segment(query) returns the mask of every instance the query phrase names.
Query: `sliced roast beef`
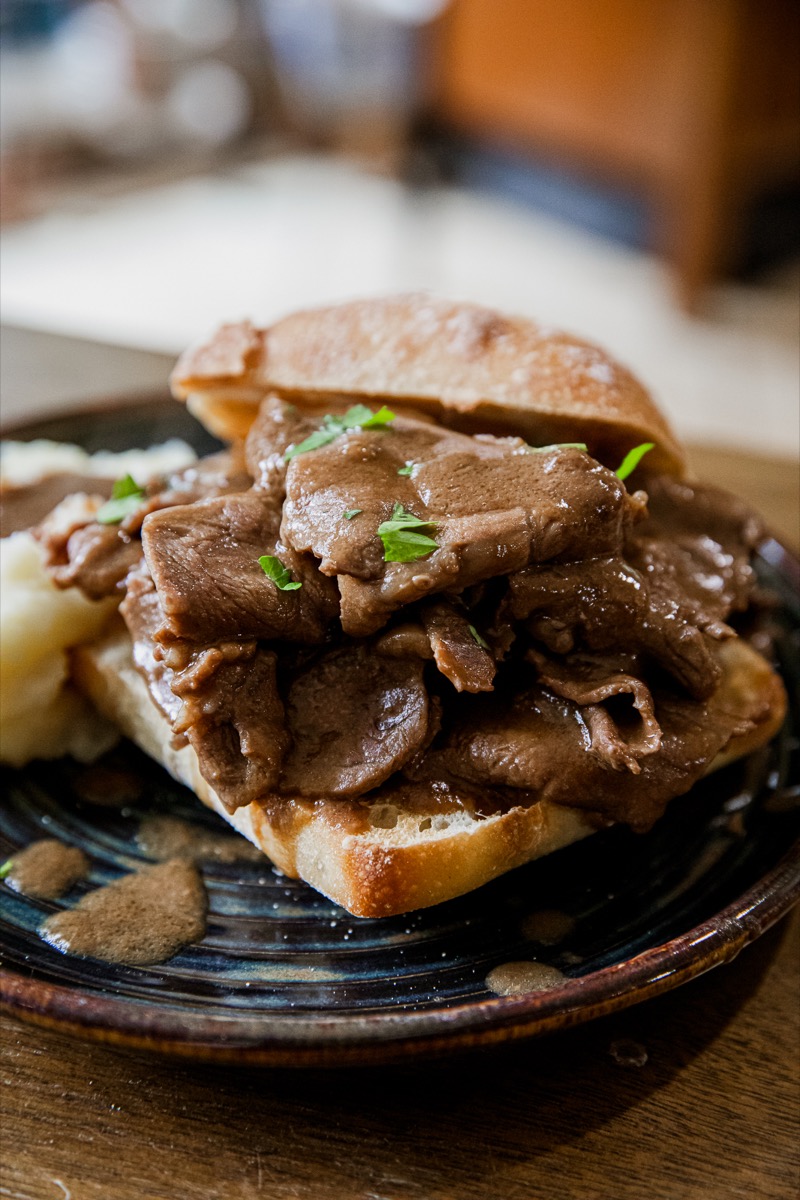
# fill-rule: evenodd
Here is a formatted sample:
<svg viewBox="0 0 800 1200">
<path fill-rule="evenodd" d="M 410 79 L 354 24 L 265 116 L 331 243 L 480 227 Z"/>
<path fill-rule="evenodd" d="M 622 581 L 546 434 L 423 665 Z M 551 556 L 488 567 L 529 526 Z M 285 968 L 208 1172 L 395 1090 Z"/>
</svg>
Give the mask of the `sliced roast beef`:
<svg viewBox="0 0 800 1200">
<path fill-rule="evenodd" d="M 739 501 L 715 489 L 658 478 L 647 481 L 652 495 L 647 519 L 628 531 L 623 554 L 581 562 L 526 569 L 510 577 L 507 615 L 516 620 L 526 620 L 533 637 L 553 653 L 568 654 L 575 648 L 601 653 L 622 648 L 647 654 L 699 699 L 710 697 L 719 682 L 719 669 L 712 653 L 712 641 L 732 636 L 726 617 L 746 606 L 755 580 L 749 556 L 761 535 L 760 526 Z"/>
<path fill-rule="evenodd" d="M 120 590 L 130 569 L 136 565 L 141 557 L 141 545 L 138 539 L 132 538 L 116 527 L 93 523 L 77 529 L 70 536 L 66 545 L 66 564 L 51 566 L 50 574 L 55 584 L 62 589 L 77 585 L 89 599 L 98 600 L 112 595 Z"/>
<path fill-rule="evenodd" d="M 661 730 L 655 713 L 653 698 L 649 688 L 635 673 L 641 669 L 631 655 L 599 656 L 570 655 L 567 660 L 555 660 L 530 649 L 525 658 L 535 666 L 540 684 L 554 694 L 577 704 L 588 728 L 591 740 L 591 752 L 596 754 L 609 766 L 615 769 L 626 768 L 636 775 L 641 771 L 640 759 L 658 751 L 661 745 Z M 630 704 L 613 703 L 622 697 Z"/>
<path fill-rule="evenodd" d="M 120 612 L 130 633 L 133 645 L 133 659 L 136 667 L 145 680 L 152 700 L 168 720 L 174 733 L 182 705 L 181 701 L 172 690 L 174 672 L 164 660 L 160 647 L 155 640 L 155 633 L 163 623 L 163 616 L 155 589 L 143 557 L 136 568 L 131 571 L 126 581 L 126 594 L 120 606 Z M 186 738 L 175 733 L 173 744 L 176 749 L 186 744 Z"/>
<path fill-rule="evenodd" d="M 150 480 L 142 504 L 121 524 L 121 528 L 127 533 L 139 533 L 143 520 L 149 513 L 177 505 L 185 505 L 220 496 L 240 493 L 250 489 L 253 483 L 246 466 L 243 447 L 238 443 L 225 450 L 207 456 L 172 474 L 165 480 Z"/>
<path fill-rule="evenodd" d="M 77 494 L 90 494 L 106 499 L 111 496 L 113 480 L 64 472 L 59 472 L 25 485 L 0 487 L 0 538 L 5 538 L 13 532 L 29 529 L 43 521 L 54 508 L 67 497 Z"/>
<path fill-rule="evenodd" d="M 282 701 L 277 687 L 276 654 L 253 642 L 224 641 L 210 647 L 183 643 L 167 656 L 154 637 L 164 622 L 159 600 L 144 563 L 129 577 L 127 593 L 120 610 L 133 639 L 133 661 L 147 682 L 151 697 L 170 722 L 176 747 L 189 742 L 197 754 L 201 774 L 230 812 L 253 801 L 276 785 L 288 741 Z"/>
<path fill-rule="evenodd" d="M 496 668 L 495 660 L 485 641 L 470 622 L 466 610 L 460 607 L 458 601 L 449 599 L 424 603 L 415 615 L 417 619 L 399 623 L 381 633 L 375 642 L 378 652 L 389 657 L 404 658 L 434 659 L 438 669 L 458 691 L 476 692 L 491 691 Z"/>
<path fill-rule="evenodd" d="M 295 457 L 289 464 L 281 537 L 298 552 L 311 552 L 321 560 L 320 570 L 338 577 L 343 629 L 356 637 L 377 631 L 396 609 L 435 592 L 458 591 L 482 580 L 516 571 L 533 562 L 582 558 L 619 549 L 626 527 L 643 512 L 643 502 L 629 494 L 615 475 L 578 450 L 560 449 L 534 454 L 518 439 L 469 437 L 399 417 L 387 431 L 356 430 L 338 437 L 327 446 Z M 438 548 L 415 561 L 386 561 L 378 527 L 391 518 L 396 504 L 426 522 Z"/>
<path fill-rule="evenodd" d="M 492 690 L 496 668 L 495 661 L 486 644 L 463 612 L 458 609 L 453 602 L 441 601 L 423 605 L 421 609 L 421 620 L 428 637 L 437 667 L 450 681 L 457 690 L 474 693 Z"/>
<path fill-rule="evenodd" d="M 518 789 L 521 804 L 529 803 L 531 794 L 538 799 L 601 813 L 609 820 L 624 822 L 641 831 L 648 829 L 663 812 L 669 800 L 687 791 L 703 774 L 715 755 L 726 746 L 734 731 L 729 719 L 704 703 L 664 691 L 654 696 L 661 732 L 660 749 L 640 759 L 640 773 L 613 769 L 602 755 L 592 751 L 592 736 L 580 706 L 539 684 L 520 693 L 510 702 L 500 703 L 493 697 L 473 698 L 441 748 L 430 752 L 415 778 L 463 780 L 474 785 Z"/>
<path fill-rule="evenodd" d="M 120 523 L 100 524 L 95 519 L 110 488 L 103 481 L 95 494 L 70 494 L 41 524 L 35 532 L 45 549 L 53 581 L 61 588 L 77 586 L 91 599 L 99 599 L 113 594 L 121 589 L 128 571 L 138 563 L 142 553 L 139 537 L 142 522 L 147 514 L 170 506 L 248 489 L 252 483 L 245 470 L 242 449 L 232 448 L 201 460 L 175 473 L 166 481 L 155 479 L 148 481 L 140 504 Z"/>
<path fill-rule="evenodd" d="M 226 638 L 257 638 L 320 643 L 339 608 L 335 583 L 321 575 L 309 558 L 297 554 L 278 542 L 275 516 L 271 506 L 254 491 L 184 506 L 171 507 L 148 515 L 141 529 L 145 554 L 164 614 L 164 624 L 156 637 L 163 642 L 181 637 L 196 642 L 210 642 Z M 276 557 L 302 587 L 283 591 L 263 571 L 258 559 L 264 555 Z"/>
<path fill-rule="evenodd" d="M 377 534 L 378 525 L 389 517 L 396 501 L 427 519 L 411 477 L 397 473 L 413 463 L 419 464 L 453 448 L 469 454 L 475 440 L 429 423 L 408 418 L 397 418 L 383 430 L 353 430 L 338 437 L 327 446 L 295 456 L 289 463 L 281 536 L 299 551 L 310 551 L 321 560 L 320 569 L 328 575 L 349 575 L 365 580 L 380 579 L 385 567 L 383 544 Z M 408 467 L 416 474 L 420 466 Z M 488 447 L 482 453 L 493 453 Z"/>
<path fill-rule="evenodd" d="M 308 805 L 323 797 L 340 799 L 343 829 L 368 821 L 374 810 L 358 797 L 420 796 L 427 815 L 433 794 L 488 813 L 547 800 L 647 829 L 671 797 L 688 789 L 731 736 L 736 720 L 715 708 L 720 671 L 716 641 L 733 636 L 727 617 L 746 606 L 753 580 L 749 556 L 762 531 L 742 505 L 712 488 L 648 477 L 649 512 L 642 492 L 630 495 L 616 476 L 576 448 L 554 447 L 535 453 L 519 439 L 464 435 L 412 414 L 399 414 L 382 428 L 342 430 L 328 421 L 326 444 L 285 457 L 324 423 L 324 414 L 299 410 L 272 396 L 263 406 L 243 450 L 213 456 L 164 481 L 150 481 L 137 509 L 119 526 L 95 523 L 100 497 L 73 497 L 39 530 L 56 582 L 98 596 L 126 590 L 121 612 L 133 636 L 134 660 L 179 744 L 194 747 L 202 774 L 230 811 L 256 800 L 275 806 Z M 394 518 L 396 533 L 418 535 L 406 562 L 377 532 Z M 451 684 L 437 688 L 431 659 Z"/>
<path fill-rule="evenodd" d="M 300 671 L 290 683 L 286 706 L 287 720 L 293 743 L 285 761 L 280 786 L 282 792 L 312 797 L 344 797 L 360 795 L 379 785 L 412 758 L 426 743 L 430 735 L 430 713 L 421 660 L 387 658 L 376 653 L 371 645 L 347 645 L 321 654 L 311 665 Z"/>
<path fill-rule="evenodd" d="M 258 415 L 248 434 L 245 445 L 246 462 L 254 481 L 254 488 L 281 507 L 285 496 L 285 482 L 287 465 L 285 454 L 290 447 L 301 442 L 319 427 L 322 414 L 316 416 L 308 411 L 302 412 L 295 406 L 275 396 L 269 396 L 261 404 Z"/>
<path fill-rule="evenodd" d="M 710 486 L 658 477 L 648 479 L 649 517 L 629 537 L 627 557 L 643 576 L 664 605 L 678 597 L 683 610 L 690 611 L 696 624 L 716 638 L 730 635 L 724 624 L 730 614 L 746 608 L 756 581 L 751 561 L 752 553 L 764 536 L 763 524 L 737 498 Z"/>
<path fill-rule="evenodd" d="M 277 657 L 275 653 L 254 643 L 224 642 L 214 646 L 198 649 L 188 667 L 172 680 L 172 691 L 184 702 L 175 726 L 176 733 L 185 735 L 197 754 L 201 773 L 230 812 L 256 800 L 276 785 L 289 741 L 284 718 L 284 710 L 277 684 Z"/>
<path fill-rule="evenodd" d="M 510 576 L 507 606 L 502 610 L 507 619 L 526 621 L 529 634 L 552 653 L 567 654 L 575 649 L 597 653 L 625 650 L 644 653 L 662 667 L 699 699 L 710 696 L 719 682 L 720 670 L 711 652 L 711 641 L 694 623 L 692 612 L 680 604 L 680 595 L 665 595 L 650 587 L 648 579 L 617 555 L 572 563 L 527 568 Z"/>
<path fill-rule="evenodd" d="M 377 652 L 388 657 L 405 658 L 419 658 L 425 660 L 432 660 L 434 656 L 428 636 L 421 624 L 411 621 L 397 624 L 388 629 L 377 638 L 375 644 Z"/>
</svg>

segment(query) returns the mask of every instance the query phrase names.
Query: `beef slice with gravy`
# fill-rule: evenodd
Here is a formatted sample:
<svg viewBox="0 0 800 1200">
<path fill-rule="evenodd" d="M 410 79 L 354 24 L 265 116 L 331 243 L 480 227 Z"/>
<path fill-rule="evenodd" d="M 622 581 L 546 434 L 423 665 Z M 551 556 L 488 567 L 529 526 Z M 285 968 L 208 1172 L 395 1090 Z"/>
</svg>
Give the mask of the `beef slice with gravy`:
<svg viewBox="0 0 800 1200">
<path fill-rule="evenodd" d="M 185 737 L 195 750 L 202 776 L 214 789 L 229 812 L 260 798 L 277 783 L 283 759 L 289 745 L 284 716 L 284 707 L 277 686 L 277 657 L 274 652 L 254 643 L 225 642 L 195 651 L 186 669 L 174 675 L 171 689 L 183 702 L 174 727 L 176 733 Z"/>
<path fill-rule="evenodd" d="M 155 636 L 164 643 L 179 637 L 204 643 L 223 638 L 279 639 L 312 643 L 322 641 L 339 608 L 336 584 L 319 573 L 312 560 L 282 545 L 277 538 L 277 519 L 274 509 L 254 491 L 189 505 L 165 509 L 147 516 L 142 529 L 144 551 L 164 615 L 164 625 Z M 264 554 L 277 557 L 301 588 L 283 591 L 265 575 L 258 561 Z"/>
<path fill-rule="evenodd" d="M 408 419 L 398 419 L 387 430 L 356 430 L 342 435 L 326 446 L 291 459 L 287 474 L 287 492 L 280 537 L 298 552 L 310 552 L 320 560 L 320 570 L 339 579 L 342 627 L 352 636 L 365 636 L 379 629 L 395 610 L 435 592 L 457 591 L 486 579 L 518 570 L 533 562 L 587 557 L 619 548 L 626 527 L 644 511 L 641 499 L 629 495 L 617 477 L 578 449 L 560 449 L 534 454 L 521 440 L 463 435 Z M 397 503 L 429 525 L 438 548 L 424 558 L 408 562 L 386 562 L 378 527 L 390 518 Z M 412 463 L 410 475 L 398 473 Z M 352 520 L 344 514 L 360 509 Z"/>
<path fill-rule="evenodd" d="M 609 820 L 623 822 L 642 832 L 661 816 L 669 800 L 687 791 L 704 773 L 708 765 L 736 731 L 727 715 L 715 712 L 704 703 L 665 691 L 654 694 L 654 707 L 661 733 L 660 748 L 640 758 L 638 773 L 622 769 L 591 743 L 593 737 L 582 707 L 540 684 L 522 690 L 510 700 L 500 704 L 492 697 L 471 698 L 470 708 L 414 773 L 416 779 L 452 778 L 476 785 L 517 790 L 523 805 L 538 800 L 602 813 Z"/>
<path fill-rule="evenodd" d="M 170 722 L 176 747 L 190 743 L 196 752 L 202 777 L 213 787 L 229 812 L 254 800 L 276 785 L 288 743 L 283 704 L 278 688 L 276 654 L 253 641 L 221 641 L 210 646 L 179 640 L 164 648 L 154 637 L 163 624 L 163 613 L 151 578 L 144 563 L 129 577 L 127 593 L 120 610 L 133 639 L 133 661 L 147 683 L 151 698 Z"/>
<path fill-rule="evenodd" d="M 289 686 L 285 710 L 293 744 L 285 760 L 280 787 L 281 792 L 310 797 L 344 797 L 360 795 L 379 785 L 407 762 L 427 743 L 431 713 L 423 678 L 424 663 L 417 659 L 397 659 L 380 656 L 371 645 L 347 645 L 324 653 L 295 675 Z"/>
</svg>

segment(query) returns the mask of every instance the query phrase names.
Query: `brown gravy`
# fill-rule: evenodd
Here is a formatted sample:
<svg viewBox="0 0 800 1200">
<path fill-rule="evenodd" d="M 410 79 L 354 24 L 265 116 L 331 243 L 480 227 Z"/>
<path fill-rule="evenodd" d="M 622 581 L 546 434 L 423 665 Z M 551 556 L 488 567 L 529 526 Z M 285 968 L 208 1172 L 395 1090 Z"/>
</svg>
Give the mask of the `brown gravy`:
<svg viewBox="0 0 800 1200">
<path fill-rule="evenodd" d="M 148 816 L 142 820 L 136 838 L 138 845 L 147 856 L 159 862 L 177 858 L 197 862 L 212 862 L 228 864 L 243 861 L 264 863 L 264 854 L 242 836 L 214 832 L 193 825 L 179 818 L 166 815 Z"/>
<path fill-rule="evenodd" d="M 110 962 L 132 964 L 153 964 L 166 961 L 185 945 L 201 939 L 205 933 L 207 902 L 205 887 L 195 867 L 185 860 L 175 859 L 169 862 L 143 869 L 87 894 L 75 908 L 56 913 L 45 922 L 40 931 L 43 938 L 57 949 L 65 953 L 96 958 Z"/>
<path fill-rule="evenodd" d="M 80 492 L 107 497 L 111 495 L 113 481 L 95 477 L 63 472 L 47 476 L 33 483 L 21 486 L 3 487 L 0 491 L 0 537 L 7 537 L 13 532 L 28 529 L 42 521 L 66 496 Z"/>
<path fill-rule="evenodd" d="M 486 978 L 486 985 L 489 991 L 501 996 L 511 996 L 552 989 L 560 985 L 565 979 L 564 973 L 549 965 L 528 961 L 516 961 L 502 964 L 492 970 Z"/>
<path fill-rule="evenodd" d="M 20 893 L 35 899 L 55 899 L 65 894 L 73 885 L 87 876 L 89 869 L 89 860 L 81 849 L 65 845 L 55 839 L 44 839 L 33 842 L 25 849 L 15 854 L 11 860 L 11 868 L 6 878 L 7 885 Z"/>
</svg>

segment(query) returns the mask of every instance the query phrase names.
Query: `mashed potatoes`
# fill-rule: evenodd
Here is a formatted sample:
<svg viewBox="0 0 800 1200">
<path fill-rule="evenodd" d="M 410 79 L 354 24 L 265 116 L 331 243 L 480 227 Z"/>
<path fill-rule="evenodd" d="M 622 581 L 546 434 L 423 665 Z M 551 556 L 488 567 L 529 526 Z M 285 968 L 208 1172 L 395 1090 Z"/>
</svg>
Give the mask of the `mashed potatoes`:
<svg viewBox="0 0 800 1200">
<path fill-rule="evenodd" d="M 62 472 L 117 480 L 128 473 L 141 484 L 153 475 L 166 474 L 183 468 L 196 460 L 196 455 L 188 444 L 177 438 L 145 450 L 132 450 L 118 453 L 102 451 L 90 455 L 78 446 L 44 439 L 38 439 L 28 442 L 6 441 L 0 445 L 0 484 L 7 486 L 19 486 L 32 483 L 46 476 Z"/>
<path fill-rule="evenodd" d="M 69 675 L 68 648 L 79 643 L 95 639 L 103 629 L 118 603 L 113 599 L 98 603 L 87 600 L 76 588 L 60 592 L 51 582 L 44 567 L 41 548 L 28 532 L 20 532 L 0 541 L 0 760 L 19 766 L 34 757 L 51 758 L 70 753 L 84 760 L 102 752 L 117 739 L 113 729 L 98 717 L 76 693 L 64 687 Z"/>
</svg>

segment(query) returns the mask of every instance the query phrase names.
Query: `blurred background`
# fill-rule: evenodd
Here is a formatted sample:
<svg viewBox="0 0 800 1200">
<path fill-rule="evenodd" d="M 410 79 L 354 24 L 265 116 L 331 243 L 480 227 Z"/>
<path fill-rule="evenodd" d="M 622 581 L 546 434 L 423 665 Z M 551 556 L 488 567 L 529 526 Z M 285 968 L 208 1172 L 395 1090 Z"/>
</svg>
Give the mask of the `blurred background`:
<svg viewBox="0 0 800 1200">
<path fill-rule="evenodd" d="M 5 420 L 37 407 L 163 378 L 170 357 L 224 321 L 248 316 L 264 324 L 293 307 L 420 287 L 530 315 L 600 342 L 641 375 L 690 442 L 793 459 L 800 441 L 800 4 L 785 0 L 0 0 L 0 276 L 4 345 Z M 51 338 L 47 353 L 61 386 L 25 392 L 41 331 L 127 348 L 114 376 L 93 372 L 91 352 L 76 361 Z"/>
</svg>

